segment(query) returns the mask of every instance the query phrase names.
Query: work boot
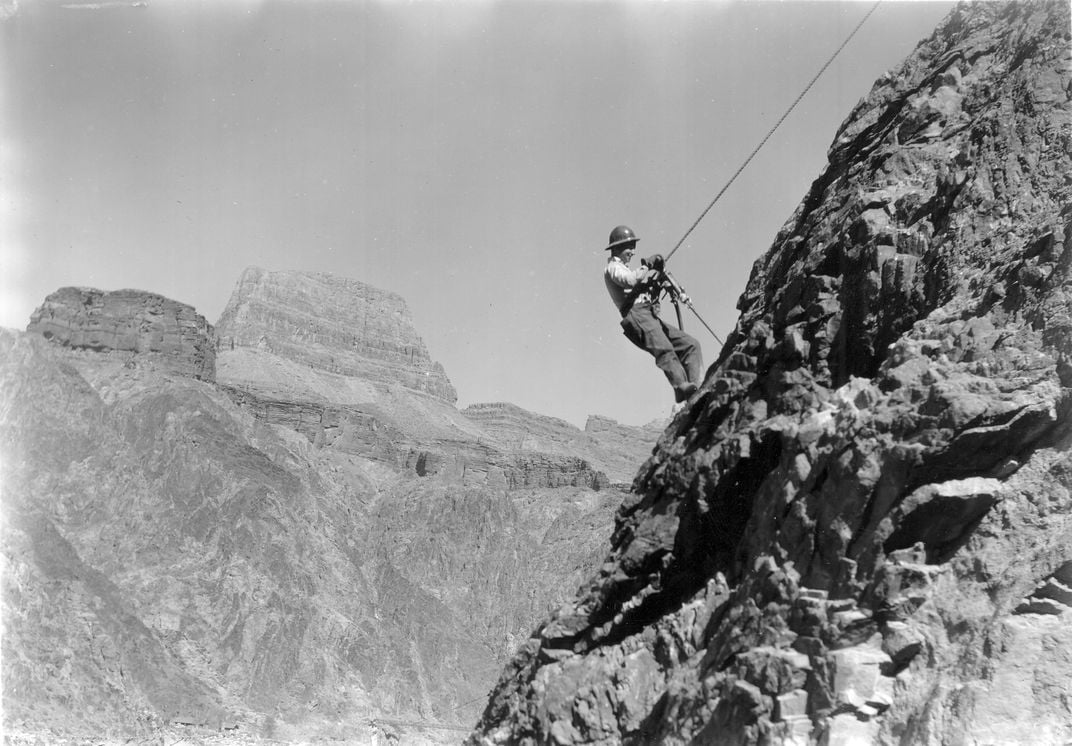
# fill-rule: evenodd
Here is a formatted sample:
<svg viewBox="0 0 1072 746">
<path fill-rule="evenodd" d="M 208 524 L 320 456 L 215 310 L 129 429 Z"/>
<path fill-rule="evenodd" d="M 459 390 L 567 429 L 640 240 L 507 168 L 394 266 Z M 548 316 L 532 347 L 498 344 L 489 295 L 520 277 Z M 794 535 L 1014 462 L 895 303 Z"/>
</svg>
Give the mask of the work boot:
<svg viewBox="0 0 1072 746">
<path fill-rule="evenodd" d="M 683 402 L 690 398 L 697 390 L 697 384 L 691 382 L 687 382 L 675 389 L 675 401 L 679 403 Z"/>
</svg>

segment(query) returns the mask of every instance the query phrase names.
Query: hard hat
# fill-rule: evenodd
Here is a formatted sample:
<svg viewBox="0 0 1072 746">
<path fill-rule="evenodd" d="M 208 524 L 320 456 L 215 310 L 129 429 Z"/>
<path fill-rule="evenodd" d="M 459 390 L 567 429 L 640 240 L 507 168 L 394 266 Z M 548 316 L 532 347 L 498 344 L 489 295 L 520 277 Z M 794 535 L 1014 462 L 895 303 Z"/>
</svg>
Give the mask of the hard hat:
<svg viewBox="0 0 1072 746">
<path fill-rule="evenodd" d="M 622 244 L 639 241 L 632 229 L 624 225 L 619 225 L 610 232 L 609 243 L 605 250 L 610 250 Z"/>
</svg>

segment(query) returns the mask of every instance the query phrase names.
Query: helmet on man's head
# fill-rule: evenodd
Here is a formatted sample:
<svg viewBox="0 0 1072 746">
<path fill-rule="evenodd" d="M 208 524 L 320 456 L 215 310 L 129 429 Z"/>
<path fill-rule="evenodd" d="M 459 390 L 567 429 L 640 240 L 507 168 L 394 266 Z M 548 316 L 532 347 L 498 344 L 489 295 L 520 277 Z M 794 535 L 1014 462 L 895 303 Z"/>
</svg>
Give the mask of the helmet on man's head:
<svg viewBox="0 0 1072 746">
<path fill-rule="evenodd" d="M 616 247 L 630 242 L 635 243 L 638 239 L 632 229 L 624 225 L 619 225 L 610 232 L 609 243 L 605 250 L 610 250 Z"/>
</svg>

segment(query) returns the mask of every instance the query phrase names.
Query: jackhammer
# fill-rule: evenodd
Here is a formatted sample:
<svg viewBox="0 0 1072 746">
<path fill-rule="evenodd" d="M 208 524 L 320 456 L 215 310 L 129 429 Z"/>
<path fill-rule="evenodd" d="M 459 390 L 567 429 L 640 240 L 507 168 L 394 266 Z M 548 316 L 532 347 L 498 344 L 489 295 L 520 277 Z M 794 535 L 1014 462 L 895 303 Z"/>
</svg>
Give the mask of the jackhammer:
<svg viewBox="0 0 1072 746">
<path fill-rule="evenodd" d="M 654 292 L 653 297 L 657 299 L 664 293 L 668 296 L 675 308 L 679 328 L 684 331 L 684 327 L 680 305 L 684 304 L 696 317 L 715 339 L 720 344 L 725 344 L 693 307 L 691 299 L 685 291 L 683 287 L 669 271 L 665 269 L 665 261 L 662 255 L 657 254 L 640 260 L 641 266 L 655 271 L 655 275 L 649 282 L 649 286 Z"/>
</svg>

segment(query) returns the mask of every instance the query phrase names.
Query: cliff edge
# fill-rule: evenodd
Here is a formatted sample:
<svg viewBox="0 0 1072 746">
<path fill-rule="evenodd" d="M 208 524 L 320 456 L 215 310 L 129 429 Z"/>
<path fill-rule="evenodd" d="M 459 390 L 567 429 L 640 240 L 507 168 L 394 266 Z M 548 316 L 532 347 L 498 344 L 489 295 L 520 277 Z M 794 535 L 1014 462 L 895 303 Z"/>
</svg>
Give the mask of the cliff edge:
<svg viewBox="0 0 1072 746">
<path fill-rule="evenodd" d="M 646 744 L 1067 743 L 1072 737 L 1072 383 L 1072 117 L 1068 2 L 961 4 L 899 68 L 880 79 L 835 135 L 827 166 L 753 271 L 739 304 L 741 318 L 701 388 L 664 434 L 616 519 L 611 552 L 599 573 L 522 648 L 502 676 L 469 743 Z"/>
</svg>

